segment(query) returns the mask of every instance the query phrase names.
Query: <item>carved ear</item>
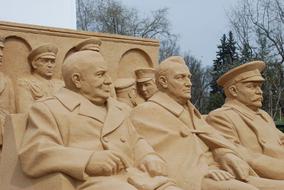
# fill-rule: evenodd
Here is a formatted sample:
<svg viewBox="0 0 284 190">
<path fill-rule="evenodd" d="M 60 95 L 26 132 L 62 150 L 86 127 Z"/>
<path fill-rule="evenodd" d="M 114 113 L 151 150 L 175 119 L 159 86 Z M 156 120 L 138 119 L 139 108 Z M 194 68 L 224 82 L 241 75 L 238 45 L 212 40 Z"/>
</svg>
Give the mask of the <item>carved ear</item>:
<svg viewBox="0 0 284 190">
<path fill-rule="evenodd" d="M 31 63 L 31 64 L 32 69 L 37 69 L 38 65 L 37 67 L 37 60 L 33 60 Z"/>
<path fill-rule="evenodd" d="M 81 78 L 80 73 L 74 73 L 73 72 L 72 77 L 71 79 L 75 87 L 79 89 L 81 88 Z"/>
<path fill-rule="evenodd" d="M 160 76 L 158 80 L 158 81 L 160 85 L 161 86 L 166 89 L 167 87 L 168 89 L 168 81 L 166 77 L 164 76 Z"/>
<path fill-rule="evenodd" d="M 232 86 L 228 87 L 228 90 L 233 97 L 236 97 L 237 95 L 237 87 L 234 85 L 230 85 Z"/>
</svg>

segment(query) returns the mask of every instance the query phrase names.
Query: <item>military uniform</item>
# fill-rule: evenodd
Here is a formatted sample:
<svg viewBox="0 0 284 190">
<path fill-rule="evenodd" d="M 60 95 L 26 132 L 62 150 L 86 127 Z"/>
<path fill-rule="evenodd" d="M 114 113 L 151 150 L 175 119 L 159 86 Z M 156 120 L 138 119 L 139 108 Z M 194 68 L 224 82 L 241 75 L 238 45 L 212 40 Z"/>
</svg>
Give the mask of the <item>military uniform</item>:
<svg viewBox="0 0 284 190">
<path fill-rule="evenodd" d="M 18 79 L 16 83 L 16 108 L 18 113 L 27 113 L 32 104 L 37 100 L 41 98 L 53 95 L 57 91 L 64 86 L 64 82 L 58 79 L 47 79 L 39 75 L 35 72 L 30 76 Z M 54 46 L 50 44 L 46 44 L 32 50 L 28 57 L 29 62 L 33 70 L 32 62 L 37 59 L 42 58 L 56 59 L 56 56 L 58 49 Z"/>
<path fill-rule="evenodd" d="M 220 108 L 209 113 L 207 117 L 207 122 L 216 129 L 220 131 L 223 135 L 238 147 L 238 152 L 248 159 L 251 166 L 260 176 L 273 179 L 284 179 L 284 148 L 283 144 L 284 134 L 277 129 L 272 118 L 263 110 L 259 109 L 255 111 L 251 109 L 238 100 L 233 98 L 227 98 L 225 104 Z M 223 75 L 218 81 L 218 84 L 226 88 L 238 82 L 263 81 L 263 79 L 260 73 L 264 68 L 264 63 L 260 62 L 254 62 L 245 64 L 231 70 Z"/>
<path fill-rule="evenodd" d="M 19 79 L 17 81 L 17 104 L 16 102 L 17 108 L 17 112 L 23 113 L 27 113 L 32 104 L 37 100 L 41 99 L 41 98 L 53 95 L 54 93 L 64 86 L 64 82 L 61 80 L 55 79 L 47 80 L 41 77 L 35 76 L 34 77 L 33 75 L 28 77 Z"/>
<path fill-rule="evenodd" d="M 137 90 L 141 97 L 146 101 L 154 94 L 158 91 L 155 81 L 155 69 L 151 68 L 141 68 L 136 70 L 135 71 L 137 87 Z"/>
</svg>

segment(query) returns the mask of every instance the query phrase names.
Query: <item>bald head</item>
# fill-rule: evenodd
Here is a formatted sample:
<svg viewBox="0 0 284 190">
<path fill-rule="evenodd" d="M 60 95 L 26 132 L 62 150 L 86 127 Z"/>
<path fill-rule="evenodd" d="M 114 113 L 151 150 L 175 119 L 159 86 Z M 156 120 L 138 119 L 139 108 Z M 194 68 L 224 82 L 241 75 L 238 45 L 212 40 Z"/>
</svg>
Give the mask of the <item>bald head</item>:
<svg viewBox="0 0 284 190">
<path fill-rule="evenodd" d="M 157 68 L 156 77 L 157 84 L 160 91 L 164 92 L 177 102 L 182 105 L 185 105 L 187 102 L 191 97 L 191 87 L 192 85 L 190 80 L 191 74 L 185 63 L 183 58 L 179 56 L 172 56 L 163 61 Z"/>
<path fill-rule="evenodd" d="M 66 58 L 63 64 L 62 69 L 62 76 L 67 88 L 71 89 L 74 88 L 74 84 L 72 79 L 72 75 L 75 73 L 80 73 L 82 76 L 85 71 L 87 71 L 91 66 L 98 65 L 105 65 L 105 63 L 104 59 L 100 53 L 95 51 L 87 50 L 83 50 L 85 51 L 81 51 L 74 53 Z"/>
<path fill-rule="evenodd" d="M 160 63 L 158 67 L 156 69 L 156 73 L 155 77 L 156 79 L 157 85 L 160 90 L 163 89 L 159 81 L 159 78 L 161 78 L 161 76 L 166 77 L 170 74 L 169 73 L 176 69 L 176 68 L 181 66 L 188 70 L 188 69 L 183 58 L 180 56 L 171 56 Z"/>
</svg>

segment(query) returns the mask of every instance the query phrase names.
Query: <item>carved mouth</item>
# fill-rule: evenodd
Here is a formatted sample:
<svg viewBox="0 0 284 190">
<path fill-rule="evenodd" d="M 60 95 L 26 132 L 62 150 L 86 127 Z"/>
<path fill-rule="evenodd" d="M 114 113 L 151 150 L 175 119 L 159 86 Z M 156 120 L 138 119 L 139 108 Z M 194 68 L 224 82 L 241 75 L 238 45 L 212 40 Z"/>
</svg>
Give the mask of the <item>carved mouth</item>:
<svg viewBox="0 0 284 190">
<path fill-rule="evenodd" d="M 262 103 L 263 99 L 262 97 L 259 98 L 255 99 L 254 102 L 256 102 L 261 101 Z"/>
</svg>

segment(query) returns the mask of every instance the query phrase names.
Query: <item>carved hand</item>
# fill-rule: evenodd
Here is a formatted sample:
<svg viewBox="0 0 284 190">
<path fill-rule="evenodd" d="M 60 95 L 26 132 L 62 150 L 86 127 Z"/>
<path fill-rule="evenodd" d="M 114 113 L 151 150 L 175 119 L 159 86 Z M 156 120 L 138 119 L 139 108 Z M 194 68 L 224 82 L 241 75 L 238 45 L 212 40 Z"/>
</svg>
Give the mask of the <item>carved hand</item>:
<svg viewBox="0 0 284 190">
<path fill-rule="evenodd" d="M 235 155 L 231 153 L 227 153 L 223 155 L 219 160 L 220 163 L 222 168 L 230 173 L 235 176 L 237 177 L 235 178 L 242 180 L 247 181 L 250 171 L 250 167 L 249 166 L 246 162 Z"/>
<path fill-rule="evenodd" d="M 167 169 L 165 161 L 162 160 L 159 156 L 152 154 L 145 156 L 142 160 L 138 166 L 138 168 L 145 172 L 147 172 L 152 176 L 167 176 Z"/>
<path fill-rule="evenodd" d="M 205 176 L 213 179 L 216 181 L 224 181 L 229 180 L 234 178 L 234 176 L 230 174 L 230 173 L 223 170 L 218 170 L 219 169 L 215 170 L 209 170 L 208 174 Z"/>
<path fill-rule="evenodd" d="M 100 151 L 93 153 L 87 165 L 86 169 L 86 173 L 91 176 L 107 176 L 116 174 L 127 167 L 127 163 L 124 161 L 123 156 L 116 152 L 109 150 L 102 150 L 104 151 Z"/>
</svg>

